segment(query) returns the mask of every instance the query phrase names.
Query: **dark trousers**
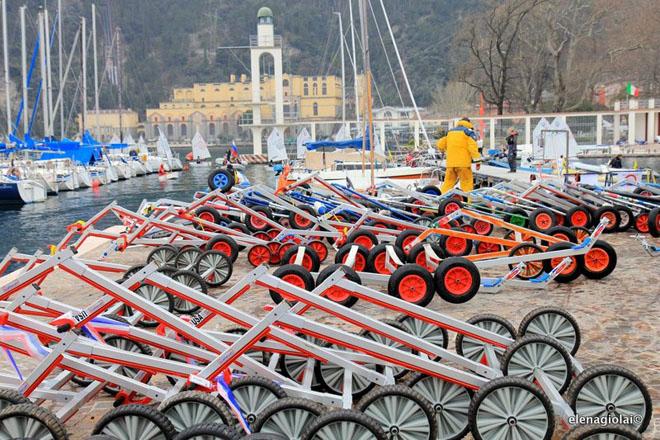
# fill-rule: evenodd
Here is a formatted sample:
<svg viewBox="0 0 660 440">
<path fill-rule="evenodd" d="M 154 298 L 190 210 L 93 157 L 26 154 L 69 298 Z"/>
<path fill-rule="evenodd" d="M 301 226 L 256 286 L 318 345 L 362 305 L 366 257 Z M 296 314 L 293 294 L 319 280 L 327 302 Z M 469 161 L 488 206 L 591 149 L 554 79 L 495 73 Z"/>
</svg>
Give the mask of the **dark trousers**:
<svg viewBox="0 0 660 440">
<path fill-rule="evenodd" d="M 510 169 L 510 171 L 516 171 L 516 156 L 514 155 L 508 155 L 508 162 Z"/>
</svg>

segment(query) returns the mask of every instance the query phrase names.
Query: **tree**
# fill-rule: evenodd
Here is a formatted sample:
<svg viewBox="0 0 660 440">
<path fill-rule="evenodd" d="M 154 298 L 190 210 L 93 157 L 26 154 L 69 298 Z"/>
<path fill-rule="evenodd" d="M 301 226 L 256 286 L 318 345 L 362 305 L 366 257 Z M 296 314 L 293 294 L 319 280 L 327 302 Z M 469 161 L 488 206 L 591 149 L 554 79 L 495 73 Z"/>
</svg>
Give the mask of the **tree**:
<svg viewBox="0 0 660 440">
<path fill-rule="evenodd" d="M 459 34 L 459 43 L 467 52 L 467 61 L 459 70 L 459 78 L 484 95 L 484 101 L 496 106 L 498 114 L 503 114 L 505 103 L 510 99 L 513 65 L 516 51 L 518 46 L 521 27 L 528 14 L 544 0 L 507 0 L 503 2 L 495 0 L 488 0 L 486 10 L 476 17 L 472 16 L 467 17 L 462 27 L 466 30 Z"/>
<path fill-rule="evenodd" d="M 449 81 L 446 85 L 439 87 L 433 92 L 432 99 L 432 110 L 434 114 L 445 116 L 455 116 L 470 113 L 474 108 L 474 104 L 476 93 L 474 88 L 463 82 L 455 81 Z"/>
</svg>

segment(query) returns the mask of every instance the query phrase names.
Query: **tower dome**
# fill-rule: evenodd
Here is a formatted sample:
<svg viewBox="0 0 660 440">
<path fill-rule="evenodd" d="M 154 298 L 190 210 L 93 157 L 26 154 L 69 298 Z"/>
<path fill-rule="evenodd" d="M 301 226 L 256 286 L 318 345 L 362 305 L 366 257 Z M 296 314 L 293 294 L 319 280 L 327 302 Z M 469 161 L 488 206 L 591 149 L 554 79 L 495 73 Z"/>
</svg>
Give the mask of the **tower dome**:
<svg viewBox="0 0 660 440">
<path fill-rule="evenodd" d="M 259 9 L 258 12 L 257 16 L 259 23 L 263 23 L 272 24 L 273 20 L 273 14 L 272 10 L 268 7 L 264 6 Z"/>
</svg>

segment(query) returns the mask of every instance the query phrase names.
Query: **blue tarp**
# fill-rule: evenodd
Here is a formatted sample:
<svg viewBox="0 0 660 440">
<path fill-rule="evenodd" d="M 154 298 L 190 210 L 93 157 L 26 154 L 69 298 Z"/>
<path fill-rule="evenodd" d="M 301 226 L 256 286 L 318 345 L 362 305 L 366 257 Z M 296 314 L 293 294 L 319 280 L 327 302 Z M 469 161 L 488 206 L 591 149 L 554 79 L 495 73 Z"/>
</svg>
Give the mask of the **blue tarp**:
<svg viewBox="0 0 660 440">
<path fill-rule="evenodd" d="M 82 164 L 89 164 L 93 157 L 94 161 L 102 159 L 102 149 L 101 145 L 89 136 L 90 140 L 94 143 L 80 145 L 80 143 L 66 138 L 59 140 L 45 139 L 41 142 L 37 142 L 33 139 L 27 136 L 22 140 L 9 133 L 9 140 L 16 146 L 17 150 L 37 150 L 40 154 L 38 160 L 63 159 L 67 158 Z"/>
<path fill-rule="evenodd" d="M 344 149 L 349 148 L 362 149 L 362 145 L 363 141 L 362 137 L 358 138 L 341 141 L 337 141 L 327 140 L 308 142 L 305 145 L 307 150 L 311 151 L 316 150 L 322 148 L 327 148 Z M 367 137 L 366 150 L 370 150 L 370 143 Z"/>
</svg>

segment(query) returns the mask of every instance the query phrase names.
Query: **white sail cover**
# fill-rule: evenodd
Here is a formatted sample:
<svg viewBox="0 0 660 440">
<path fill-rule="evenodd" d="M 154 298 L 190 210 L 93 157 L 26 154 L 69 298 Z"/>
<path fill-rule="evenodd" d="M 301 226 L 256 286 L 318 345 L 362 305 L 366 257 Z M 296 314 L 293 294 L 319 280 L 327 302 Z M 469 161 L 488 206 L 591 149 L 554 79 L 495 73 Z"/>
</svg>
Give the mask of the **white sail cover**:
<svg viewBox="0 0 660 440">
<path fill-rule="evenodd" d="M 274 128 L 269 136 L 267 140 L 267 149 L 268 157 L 269 161 L 282 161 L 288 159 L 284 142 L 284 138 L 281 131 L 277 128 Z"/>
<path fill-rule="evenodd" d="M 122 142 L 117 134 L 114 134 L 108 143 L 111 144 L 119 144 Z"/>
<path fill-rule="evenodd" d="M 335 136 L 335 141 L 342 141 L 350 139 L 350 131 L 347 126 L 347 125 L 343 124 L 342 125 L 339 130 Z"/>
<path fill-rule="evenodd" d="M 375 133 L 374 132 L 375 144 L 375 153 L 380 155 L 385 157 L 385 153 L 384 142 L 381 142 L 380 136 Z"/>
<path fill-rule="evenodd" d="M 143 136 L 140 136 L 137 145 L 138 151 L 140 155 L 148 155 L 148 148 L 144 139 Z"/>
<path fill-rule="evenodd" d="M 532 136 L 532 140 L 533 144 L 532 147 L 532 151 L 533 157 L 539 159 L 543 158 L 543 148 L 541 148 L 541 139 L 543 130 L 549 130 L 550 124 L 545 118 L 541 118 L 541 119 L 538 123 L 533 130 Z"/>
<path fill-rule="evenodd" d="M 309 133 L 305 127 L 303 127 L 299 134 L 297 138 L 297 159 L 301 159 L 305 157 L 306 149 L 306 145 L 305 147 L 306 142 L 311 141 L 312 139 Z"/>
<path fill-rule="evenodd" d="M 212 158 L 208 149 L 208 145 L 198 130 L 192 140 L 192 150 L 193 160 L 202 160 Z"/>
<path fill-rule="evenodd" d="M 157 148 L 158 156 L 165 158 L 170 162 L 172 158 L 172 152 L 167 139 L 163 132 L 159 129 L 159 138 L 157 142 Z"/>
<path fill-rule="evenodd" d="M 542 157 L 546 159 L 557 160 L 562 156 L 566 156 L 568 146 L 568 158 L 573 157 L 577 154 L 578 147 L 574 137 L 569 127 L 563 118 L 555 118 L 546 130 L 553 130 L 553 131 L 543 133 L 544 143 Z"/>
<path fill-rule="evenodd" d="M 125 137 L 124 142 L 125 143 L 130 146 L 134 146 L 135 145 L 135 141 L 130 133 L 127 133 L 129 134 Z"/>
</svg>

